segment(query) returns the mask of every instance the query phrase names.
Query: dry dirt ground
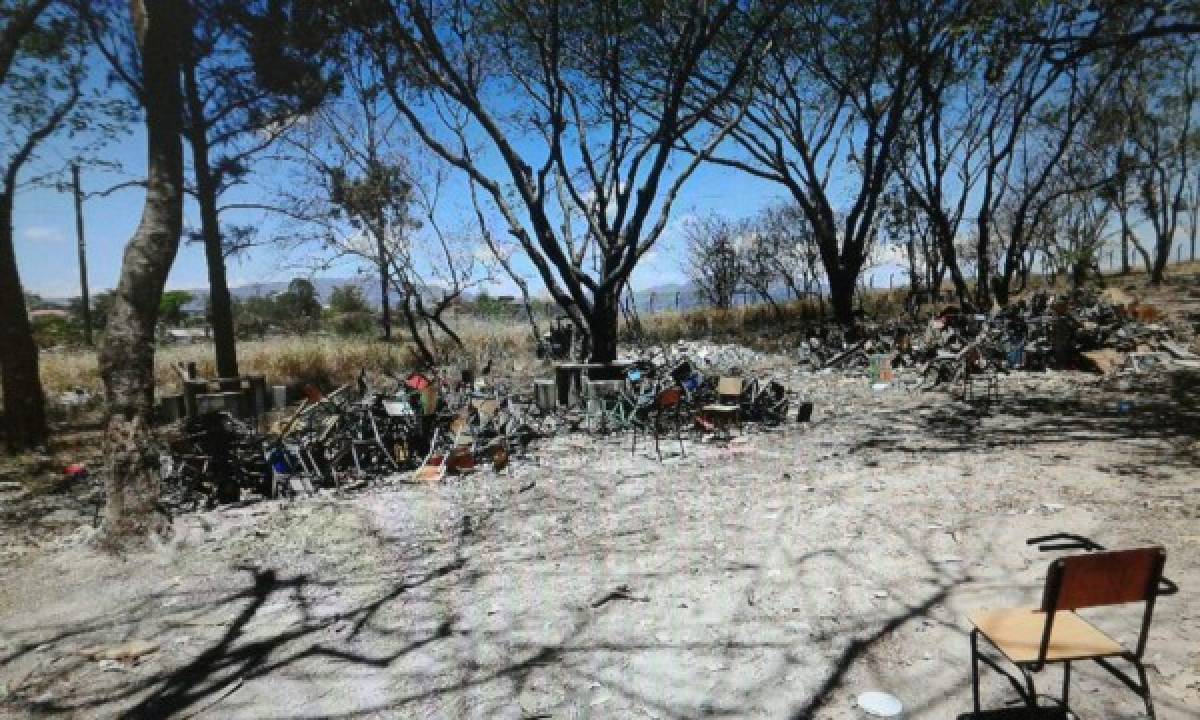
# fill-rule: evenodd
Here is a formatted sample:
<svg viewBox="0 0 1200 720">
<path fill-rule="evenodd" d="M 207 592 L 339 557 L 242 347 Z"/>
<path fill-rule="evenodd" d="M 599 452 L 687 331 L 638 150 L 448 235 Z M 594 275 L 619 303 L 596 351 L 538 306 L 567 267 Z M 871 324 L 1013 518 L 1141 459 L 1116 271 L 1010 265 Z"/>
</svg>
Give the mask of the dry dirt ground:
<svg viewBox="0 0 1200 720">
<path fill-rule="evenodd" d="M 907 718 L 954 718 L 971 710 L 966 612 L 983 606 L 1036 605 L 1049 559 L 1024 543 L 1032 535 L 1071 530 L 1116 548 L 1158 543 L 1168 548 L 1167 573 L 1183 590 L 1159 602 L 1147 654 L 1159 718 L 1200 718 L 1200 421 L 1195 376 L 1178 372 L 1140 379 L 1123 391 L 1113 379 L 1070 373 L 1004 377 L 990 409 L 965 405 L 941 391 L 873 390 L 864 378 L 788 372 L 794 390 L 817 403 L 812 424 L 748 432 L 727 447 L 688 440 L 685 457 L 668 441 L 664 462 L 613 438 L 565 435 L 543 441 L 503 473 L 484 472 L 435 485 L 378 487 L 354 495 L 230 508 L 179 517 L 168 545 L 116 559 L 89 550 L 87 528 L 55 536 L 8 533 L 0 571 L 0 716 L 196 718 L 861 718 L 854 699 L 863 690 L 885 690 L 904 701 Z M 1093 665 L 1075 670 L 1071 706 L 1085 720 L 1141 717 L 1139 700 Z M 1015 697 L 998 675 L 984 675 L 985 707 L 1003 707 Z M 1136 611 L 1098 620 L 1131 641 Z M 1059 670 L 1040 673 L 1041 690 L 1057 693 Z M 1131 412 L 1117 412 L 1118 400 L 1132 401 Z"/>
</svg>

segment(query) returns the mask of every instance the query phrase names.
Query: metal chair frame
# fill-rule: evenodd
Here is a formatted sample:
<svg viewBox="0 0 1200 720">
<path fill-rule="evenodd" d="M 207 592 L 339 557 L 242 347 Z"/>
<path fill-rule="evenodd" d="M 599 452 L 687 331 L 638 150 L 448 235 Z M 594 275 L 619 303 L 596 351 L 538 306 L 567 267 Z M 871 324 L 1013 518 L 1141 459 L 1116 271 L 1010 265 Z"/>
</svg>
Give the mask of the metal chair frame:
<svg viewBox="0 0 1200 720">
<path fill-rule="evenodd" d="M 1058 702 L 1065 710 L 1068 706 L 1072 662 L 1091 659 L 1119 680 L 1143 700 L 1148 717 L 1153 720 L 1156 716 L 1145 668 L 1142 662 L 1157 596 L 1174 587 L 1168 580 L 1164 587 L 1162 572 L 1167 553 L 1160 546 L 1133 550 L 1078 555 L 1056 559 L 1048 570 L 1040 611 L 1046 615 L 1037 658 L 1029 662 L 1014 662 L 1024 678 L 1022 683 L 992 658 L 979 652 L 979 640 L 981 636 L 999 651 L 997 644 L 976 626 L 970 633 L 973 708 L 976 717 L 981 717 L 979 661 L 1006 678 L 1029 708 L 1037 708 L 1037 693 L 1033 675 L 1053 663 L 1063 663 L 1062 697 Z M 1078 608 L 1123 604 L 1130 602 L 1144 602 L 1144 610 L 1136 648 L 1133 652 L 1125 650 L 1119 654 L 1058 660 L 1047 659 L 1056 614 L 1065 611 L 1072 612 Z M 1073 585 L 1073 574 L 1078 566 L 1104 564 L 1119 565 L 1142 555 L 1150 555 L 1144 586 L 1131 588 L 1095 584 L 1083 590 Z M 1111 657 L 1119 657 L 1133 665 L 1137 673 L 1137 681 L 1110 662 Z M 1030 543 L 1072 536 L 1062 535 L 1031 539 Z M 1090 550 L 1102 547 L 1089 540 L 1083 546 Z M 1088 572 L 1097 573 L 1093 567 Z"/>
<path fill-rule="evenodd" d="M 639 432 L 651 432 L 654 437 L 656 454 L 660 462 L 662 457 L 659 441 L 662 419 L 665 414 L 671 414 L 675 420 L 676 434 L 682 455 L 686 455 L 681 431 L 682 415 L 683 390 L 678 384 L 661 390 L 654 394 L 652 402 L 636 407 L 631 423 L 633 431 L 631 454 L 635 453 Z"/>
<path fill-rule="evenodd" d="M 713 425 L 721 436 L 727 439 L 732 439 L 732 434 L 729 430 L 730 424 L 740 425 L 742 414 L 743 397 L 747 389 L 747 385 L 741 377 L 726 376 L 719 379 L 716 389 L 716 397 L 717 403 L 704 405 L 701 410 L 705 415 L 711 417 Z M 715 417 L 726 417 L 732 416 L 731 421 L 727 419 L 719 424 Z M 731 411 L 722 406 L 735 408 Z"/>
</svg>

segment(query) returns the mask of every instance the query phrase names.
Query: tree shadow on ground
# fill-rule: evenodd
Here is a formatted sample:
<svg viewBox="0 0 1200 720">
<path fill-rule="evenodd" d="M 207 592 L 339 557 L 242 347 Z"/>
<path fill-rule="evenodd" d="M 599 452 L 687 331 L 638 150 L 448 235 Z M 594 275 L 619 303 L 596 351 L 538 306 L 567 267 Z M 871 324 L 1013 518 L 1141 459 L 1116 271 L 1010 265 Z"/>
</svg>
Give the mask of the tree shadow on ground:
<svg viewBox="0 0 1200 720">
<path fill-rule="evenodd" d="M 877 530 L 864 550 L 836 542 L 787 544 L 796 527 L 780 519 L 776 534 L 786 572 L 773 577 L 762 558 L 715 550 L 714 537 L 686 533 L 664 538 L 662 516 L 688 513 L 661 497 L 664 487 L 625 499 L 609 484 L 589 499 L 549 485 L 478 510 L 445 537 L 439 554 L 421 557 L 427 569 L 407 575 L 321 577 L 252 566 L 241 568 L 247 580 L 231 592 L 194 594 L 184 607 L 165 607 L 172 593 L 158 593 L 135 606 L 67 626 L 35 629 L 54 645 L 119 625 L 132 636 L 154 627 L 179 630 L 165 619 L 187 611 L 220 627 L 220 633 L 184 663 L 109 680 L 106 687 L 73 687 L 66 676 L 83 661 L 54 668 L 63 689 L 56 699 L 24 706 L 34 713 L 158 717 L 235 716 L 235 694 L 252 680 L 275 681 L 290 675 L 335 688 L 358 671 L 386 678 L 386 694 L 333 714 L 304 708 L 269 710 L 281 717 L 330 717 L 415 716 L 437 705 L 442 716 L 486 715 L 473 693 L 500 695 L 510 708 L 550 684 L 575 694 L 600 683 L 624 701 L 666 718 L 728 717 L 761 711 L 763 697 L 785 695 L 790 702 L 781 717 L 806 718 L 828 711 L 851 676 L 885 684 L 893 668 L 884 660 L 894 639 L 918 622 L 941 628 L 941 637 L 961 641 L 962 673 L 941 686 L 921 688 L 925 699 L 908 710 L 911 717 L 954 717 L 968 678 L 966 634 L 943 610 L 974 578 L 965 570 L 972 561 L 989 560 L 990 544 L 957 564 L 938 559 L 926 539 L 888 516 L 886 506 L 855 521 Z M 636 621 L 640 601 L 628 598 L 592 605 L 588 580 L 608 591 L 618 580 L 633 586 L 628 595 L 651 594 L 689 572 L 725 592 L 745 593 L 731 617 L 722 617 L 713 634 L 698 637 L 671 626 L 661 635 L 620 631 Z M 579 591 L 520 606 L 506 623 L 462 622 L 467 605 L 487 597 L 519 568 L 538 568 L 522 581 L 551 587 L 558 574 L 573 573 Z M 637 682 L 638 661 L 654 655 L 714 662 L 718 686 L 696 701 L 665 698 L 660 688 Z M 585 511 L 591 502 L 625 518 L 613 528 L 570 527 L 519 546 L 511 536 L 534 527 L 559 528 L 560 518 Z M 887 588 L 890 595 L 852 608 L 827 599 L 829 584 L 845 592 L 850 585 Z M 724 678 L 731 667 L 769 654 L 761 675 L 737 684 Z M 876 553 L 903 554 L 914 559 L 903 577 L 875 566 Z M 405 665 L 416 653 L 442 652 L 437 672 L 419 676 Z M 790 617 L 760 611 L 761 599 L 799 597 Z M 677 552 L 660 564 L 645 568 L 636 561 L 670 540 Z M 366 596 L 334 608 L 324 597 L 356 583 Z M 365 536 L 403 556 L 406 536 L 367 531 Z M 558 698 L 550 698 L 546 707 L 521 708 L 526 717 L 566 715 Z M 472 554 L 486 539 L 494 551 L 478 563 Z M 530 636 L 529 626 L 554 623 L 554 633 Z M 796 618 L 812 624 L 811 637 L 793 631 Z M 281 611 L 297 618 L 287 624 L 269 621 Z M 418 594 L 429 601 L 417 609 L 405 603 Z M 28 642 L 0 663 L 31 651 Z M 964 448 L 977 447 L 978 438 L 957 439 Z M 249 707 L 256 717 L 265 715 L 261 706 Z M 909 416 L 916 430 L 928 427 Z"/>
<path fill-rule="evenodd" d="M 863 420 L 872 429 L 849 447 L 849 454 L 879 452 L 951 454 L 1010 449 L 1028 451 L 1052 451 L 1058 445 L 1085 443 L 1125 443 L 1142 462 L 1132 461 L 1112 469 L 1120 472 L 1137 474 L 1149 472 L 1147 466 L 1173 465 L 1182 468 L 1195 468 L 1199 459 L 1190 444 L 1200 437 L 1199 381 L 1194 373 L 1174 372 L 1127 392 L 1052 393 L 1017 385 L 1003 385 L 994 400 L 968 403 L 938 392 L 926 393 L 918 406 L 880 410 Z"/>
<path fill-rule="evenodd" d="M 324 657 L 343 667 L 384 668 L 404 655 L 453 634 L 453 618 L 445 618 L 426 636 L 398 645 L 394 643 L 379 654 L 352 652 L 323 642 L 321 635 L 338 625 L 353 626 L 352 637 L 381 607 L 405 593 L 453 573 L 464 567 L 459 561 L 435 568 L 419 578 L 396 583 L 378 597 L 348 611 L 320 614 L 307 596 L 309 591 L 329 584 L 312 582 L 305 574 L 282 578 L 275 569 L 241 568 L 252 577 L 250 586 L 217 599 L 197 598 L 191 607 L 171 607 L 171 613 L 195 612 L 214 619 L 236 609 L 233 619 L 215 622 L 226 628 L 220 637 L 183 666 L 150 673 L 136 681 L 93 692 L 65 695 L 63 699 L 27 702 L 27 708 L 34 713 L 52 715 L 119 709 L 121 718 L 164 718 L 200 712 L 250 680 L 264 677 L 309 658 Z M 265 633 L 253 625 L 270 602 L 286 602 L 301 618 L 280 632 Z M 120 620 L 131 627 L 155 621 L 170 593 L 159 593 Z M 112 625 L 112 619 L 98 618 L 73 630 L 60 633 L 32 645 L 39 648 Z M 67 676 L 79 667 L 78 663 L 61 667 L 42 684 Z M 3 659 L 5 664 L 30 650 L 27 644 Z"/>
</svg>

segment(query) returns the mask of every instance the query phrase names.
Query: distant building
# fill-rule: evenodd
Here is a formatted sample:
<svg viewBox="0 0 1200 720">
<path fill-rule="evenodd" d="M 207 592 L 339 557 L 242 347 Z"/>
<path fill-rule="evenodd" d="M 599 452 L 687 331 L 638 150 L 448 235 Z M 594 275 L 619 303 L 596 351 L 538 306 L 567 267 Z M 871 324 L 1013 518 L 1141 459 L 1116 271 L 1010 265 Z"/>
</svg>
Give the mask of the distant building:
<svg viewBox="0 0 1200 720">
<path fill-rule="evenodd" d="M 58 318 L 68 320 L 71 318 L 71 314 L 65 309 L 51 308 L 41 308 L 43 309 L 31 310 L 28 314 L 31 321 L 48 318 Z"/>
<path fill-rule="evenodd" d="M 207 326 L 202 327 L 175 327 L 162 329 L 160 339 L 166 342 L 193 343 L 205 342 L 209 340 L 211 336 L 210 328 Z"/>
</svg>

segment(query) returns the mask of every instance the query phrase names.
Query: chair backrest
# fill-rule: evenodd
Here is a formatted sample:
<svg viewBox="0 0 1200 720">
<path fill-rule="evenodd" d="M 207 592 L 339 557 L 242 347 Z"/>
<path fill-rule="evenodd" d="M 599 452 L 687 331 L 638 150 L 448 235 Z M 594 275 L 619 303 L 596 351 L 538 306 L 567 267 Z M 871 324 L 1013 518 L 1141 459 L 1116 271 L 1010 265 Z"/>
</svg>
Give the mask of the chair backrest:
<svg viewBox="0 0 1200 720">
<path fill-rule="evenodd" d="M 1134 655 L 1140 659 L 1144 653 L 1150 624 L 1166 557 L 1166 550 L 1161 547 L 1147 547 L 1137 549 L 1091 553 L 1060 558 L 1054 561 L 1048 571 L 1041 609 L 1046 615 L 1046 623 L 1039 654 L 1039 662 L 1044 660 L 1049 642 L 1054 615 L 1056 611 L 1140 602 L 1145 602 L 1141 627 Z"/>
<path fill-rule="evenodd" d="M 721 377 L 718 382 L 716 394 L 722 399 L 729 398 L 740 398 L 743 386 L 742 378 L 738 377 Z"/>
<path fill-rule="evenodd" d="M 655 405 L 659 410 L 671 408 L 679 405 L 682 399 L 682 389 L 676 385 L 663 390 L 656 396 Z"/>
<path fill-rule="evenodd" d="M 1052 563 L 1047 576 L 1042 611 L 1047 612 L 1148 601 L 1156 595 L 1166 556 L 1165 550 L 1159 546 L 1138 549 L 1091 553 L 1059 558 Z"/>
<path fill-rule="evenodd" d="M 476 409 L 479 417 L 480 424 L 482 425 L 487 423 L 495 416 L 499 409 L 499 402 L 493 398 L 488 398 L 479 403 Z"/>
</svg>

